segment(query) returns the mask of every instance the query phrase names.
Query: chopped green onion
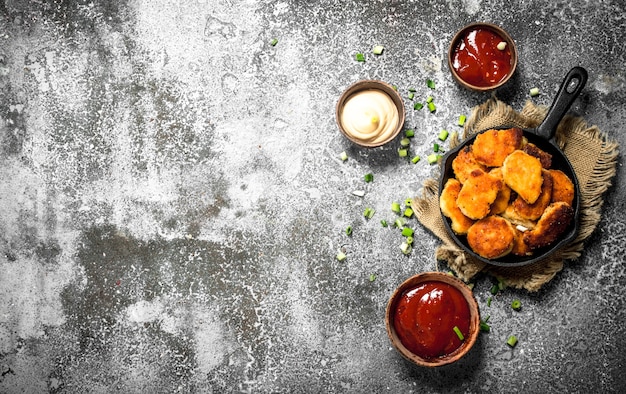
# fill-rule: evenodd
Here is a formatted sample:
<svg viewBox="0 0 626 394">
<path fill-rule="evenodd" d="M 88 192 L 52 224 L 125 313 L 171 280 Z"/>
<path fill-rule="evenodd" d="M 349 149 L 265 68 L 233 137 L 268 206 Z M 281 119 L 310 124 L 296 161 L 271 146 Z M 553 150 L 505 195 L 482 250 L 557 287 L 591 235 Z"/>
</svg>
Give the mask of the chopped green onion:
<svg viewBox="0 0 626 394">
<path fill-rule="evenodd" d="M 458 125 L 460 126 L 464 126 L 466 120 L 466 116 L 465 115 L 461 115 L 459 116 Z"/>
<path fill-rule="evenodd" d="M 373 181 L 374 179 L 374 177 L 372 173 L 368 173 L 364 175 L 364 178 L 365 182 L 369 183 Z"/>
<path fill-rule="evenodd" d="M 439 157 L 440 156 L 434 153 L 427 156 L 427 160 L 429 164 L 434 164 L 438 162 Z"/>
<path fill-rule="evenodd" d="M 498 286 L 499 290 L 502 290 L 506 288 L 506 285 L 503 280 L 499 279 L 498 282 Z"/>
<path fill-rule="evenodd" d="M 415 164 L 421 160 L 419 159 L 421 159 L 419 155 L 414 157 L 413 157 L 411 161 L 412 161 L 413 164 Z"/>
<path fill-rule="evenodd" d="M 533 88 L 531 88 L 529 94 L 530 92 L 530 96 L 533 97 L 538 96 L 540 92 L 539 89 L 540 88 L 535 87 Z"/>
<path fill-rule="evenodd" d="M 443 129 L 439 134 L 438 137 L 441 141 L 445 141 L 448 137 L 449 134 L 447 130 Z"/>
<path fill-rule="evenodd" d="M 346 152 L 344 150 L 340 155 L 340 157 L 342 161 L 346 161 L 348 158 L 348 156 Z"/>
<path fill-rule="evenodd" d="M 408 236 L 407 238 L 406 236 L 406 243 L 410 245 L 412 245 L 414 241 L 414 238 L 412 236 Z"/>
<path fill-rule="evenodd" d="M 380 45 L 375 45 L 372 50 L 373 54 L 377 55 L 381 55 L 382 54 L 384 50 L 384 46 Z"/>
<path fill-rule="evenodd" d="M 511 347 L 515 347 L 518 341 L 518 338 L 514 335 L 510 335 L 507 340 L 507 344 Z"/>
<path fill-rule="evenodd" d="M 492 298 L 490 295 L 487 299 L 487 306 L 489 307 L 491 306 Z M 492 290 L 493 292 L 493 287 Z"/>
<path fill-rule="evenodd" d="M 401 207 L 399 203 L 395 202 L 394 201 L 391 205 L 391 210 L 396 213 L 400 213 L 401 209 Z"/>
<path fill-rule="evenodd" d="M 409 218 L 413 216 L 414 212 L 411 208 L 406 208 L 403 214 L 404 214 L 404 216 Z"/>
<path fill-rule="evenodd" d="M 400 142 L 401 146 L 404 147 L 408 147 L 410 145 L 410 141 L 408 137 L 403 138 Z"/>
<path fill-rule="evenodd" d="M 483 318 L 484 322 L 488 322 L 490 318 L 490 315 L 487 315 L 484 319 Z"/>
<path fill-rule="evenodd" d="M 464 340 L 464 336 L 460 329 L 459 330 L 458 326 L 454 326 L 453 329 L 460 341 L 462 341 Z"/>
<path fill-rule="evenodd" d="M 406 130 L 405 131 L 405 137 L 410 138 L 414 137 L 414 130 L 412 129 L 408 129 Z"/>
<path fill-rule="evenodd" d="M 371 282 L 375 281 L 377 277 L 376 276 L 375 274 L 370 274 L 369 277 L 369 281 Z"/>
<path fill-rule="evenodd" d="M 413 100 L 415 95 L 413 92 L 409 92 L 408 96 L 409 100 Z"/>
<path fill-rule="evenodd" d="M 423 108 L 423 104 L 419 102 L 416 102 L 414 105 L 414 110 L 421 110 Z"/>
<path fill-rule="evenodd" d="M 365 209 L 363 214 L 365 218 L 370 219 L 374 216 L 375 212 L 376 211 L 372 208 L 369 207 Z"/>
<path fill-rule="evenodd" d="M 383 220 L 380 221 L 380 222 L 382 226 L 383 227 L 388 227 L 388 225 L 387 221 L 383 219 Z"/>
<path fill-rule="evenodd" d="M 497 49 L 501 51 L 505 50 L 507 45 L 508 44 L 504 41 L 502 41 L 497 44 Z"/>
<path fill-rule="evenodd" d="M 486 332 L 490 332 L 490 326 L 491 325 L 487 324 L 486 319 L 485 321 L 481 320 L 479 324 L 480 328 L 480 331 Z"/>
<path fill-rule="evenodd" d="M 435 82 L 431 79 L 427 79 L 426 83 L 429 88 L 431 89 L 435 89 Z"/>
<path fill-rule="evenodd" d="M 408 227 L 404 227 L 402 230 L 402 235 L 406 237 L 412 236 L 414 234 L 414 230 L 412 228 Z"/>
<path fill-rule="evenodd" d="M 397 85 L 392 85 L 392 89 L 396 90 L 397 92 L 398 89 Z"/>
<path fill-rule="evenodd" d="M 365 56 L 361 53 L 357 53 L 355 56 L 356 60 L 359 62 L 365 62 Z"/>
<path fill-rule="evenodd" d="M 436 111 L 436 107 L 434 103 L 434 101 L 433 103 L 432 101 L 428 103 L 428 108 L 431 113 L 435 112 Z"/>
<path fill-rule="evenodd" d="M 400 217 L 394 221 L 394 225 L 399 228 L 403 228 L 406 222 L 406 220 L 404 218 Z"/>
<path fill-rule="evenodd" d="M 346 259 L 346 254 L 340 251 L 336 256 L 336 258 L 338 261 L 342 261 Z"/>
<path fill-rule="evenodd" d="M 519 300 L 513 300 L 511 304 L 512 309 L 513 309 L 517 311 L 521 309 L 521 301 Z"/>
<path fill-rule="evenodd" d="M 407 255 L 411 253 L 412 249 L 412 246 L 406 242 L 403 242 L 400 246 L 401 251 L 402 249 L 403 254 Z"/>
<path fill-rule="evenodd" d="M 426 100 L 426 104 L 427 103 L 433 102 L 434 99 L 433 96 L 428 96 Z"/>
<path fill-rule="evenodd" d="M 271 47 L 272 46 L 276 46 L 277 42 L 278 44 L 278 40 L 277 38 L 273 38 L 270 42 Z"/>
<path fill-rule="evenodd" d="M 499 284 L 494 284 L 491 289 L 490 291 L 492 295 L 496 295 L 500 289 L 501 288 L 497 285 Z"/>
<path fill-rule="evenodd" d="M 353 230 L 352 226 L 348 226 L 345 231 L 348 236 L 352 235 Z"/>
<path fill-rule="evenodd" d="M 439 152 L 439 145 L 438 143 L 434 143 L 433 147 L 433 151 L 435 152 Z"/>
<path fill-rule="evenodd" d="M 410 198 L 405 199 L 405 202 L 404 202 L 406 206 L 410 206 L 412 203 L 412 199 Z"/>
<path fill-rule="evenodd" d="M 406 157 L 408 154 L 408 150 L 406 149 L 398 149 L 398 155 L 401 157 Z"/>
<path fill-rule="evenodd" d="M 416 89 L 412 87 L 411 86 L 408 90 L 411 92 L 416 92 Z"/>
</svg>

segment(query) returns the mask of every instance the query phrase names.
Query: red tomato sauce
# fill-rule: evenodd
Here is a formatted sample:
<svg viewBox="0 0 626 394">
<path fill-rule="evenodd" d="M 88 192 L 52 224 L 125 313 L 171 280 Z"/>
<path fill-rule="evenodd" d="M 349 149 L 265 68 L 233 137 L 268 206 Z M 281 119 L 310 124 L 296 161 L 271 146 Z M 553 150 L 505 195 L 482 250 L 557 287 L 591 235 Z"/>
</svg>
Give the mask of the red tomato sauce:
<svg viewBox="0 0 626 394">
<path fill-rule="evenodd" d="M 511 72 L 511 51 L 508 45 L 502 50 L 498 49 L 497 45 L 504 40 L 501 36 L 492 30 L 487 28 L 477 28 L 469 31 L 457 44 L 453 52 L 453 67 L 461 78 L 465 81 L 475 86 L 484 87 L 494 86 L 503 80 Z"/>
<path fill-rule="evenodd" d="M 421 284 L 404 292 L 396 305 L 393 322 L 395 330 L 401 342 L 407 349 L 424 358 L 431 359 L 447 355 L 453 352 L 461 346 L 462 342 L 454 330 L 455 325 L 467 339 L 469 335 L 470 319 L 469 305 L 460 291 L 449 284 L 437 281 L 429 281 Z"/>
</svg>

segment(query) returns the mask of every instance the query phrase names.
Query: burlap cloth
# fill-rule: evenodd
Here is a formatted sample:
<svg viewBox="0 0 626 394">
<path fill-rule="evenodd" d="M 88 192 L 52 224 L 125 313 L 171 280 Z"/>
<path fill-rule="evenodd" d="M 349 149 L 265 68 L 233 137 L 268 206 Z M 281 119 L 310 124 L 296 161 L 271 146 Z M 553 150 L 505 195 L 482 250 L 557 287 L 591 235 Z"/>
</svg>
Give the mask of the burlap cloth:
<svg viewBox="0 0 626 394">
<path fill-rule="evenodd" d="M 559 125 L 556 134 L 556 141 L 572 164 L 578 179 L 581 191 L 580 225 L 577 237 L 550 257 L 539 262 L 520 267 L 499 267 L 486 264 L 473 258 L 462 251 L 449 236 L 444 226 L 439 207 L 438 194 L 438 179 L 425 180 L 422 196 L 414 198 L 412 203 L 417 219 L 444 243 L 437 248 L 435 255 L 437 261 L 445 261 L 452 270 L 463 280 L 468 281 L 481 272 L 491 275 L 508 286 L 533 291 L 537 291 L 563 269 L 565 260 L 574 260 L 580 256 L 584 246 L 584 242 L 592 233 L 600 220 L 604 192 L 608 189 L 615 174 L 618 157 L 618 144 L 607 140 L 606 136 L 595 126 L 589 127 L 582 118 L 566 115 Z M 493 127 L 504 126 L 517 126 L 521 128 L 533 128 L 539 125 L 547 113 L 547 108 L 528 101 L 520 113 L 493 97 L 484 103 L 474 108 L 471 115 L 465 125 L 463 139 L 479 131 Z M 459 137 L 450 139 L 451 148 L 459 144 Z"/>
</svg>

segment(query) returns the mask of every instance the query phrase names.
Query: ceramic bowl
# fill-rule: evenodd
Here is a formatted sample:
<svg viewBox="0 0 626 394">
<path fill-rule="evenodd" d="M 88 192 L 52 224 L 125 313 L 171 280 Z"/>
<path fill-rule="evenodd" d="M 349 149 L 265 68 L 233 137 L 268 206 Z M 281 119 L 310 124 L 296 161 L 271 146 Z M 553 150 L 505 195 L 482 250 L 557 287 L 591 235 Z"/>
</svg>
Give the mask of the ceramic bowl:
<svg viewBox="0 0 626 394">
<path fill-rule="evenodd" d="M 406 359 L 417 365 L 425 367 L 437 367 L 453 363 L 462 358 L 472 348 L 476 341 L 480 328 L 480 318 L 478 306 L 471 289 L 463 282 L 457 278 L 446 273 L 436 272 L 425 272 L 413 276 L 402 283 L 393 293 L 388 303 L 386 311 L 386 329 L 391 342 L 397 351 Z M 462 294 L 463 298 L 467 303 L 469 311 L 469 334 L 465 336 L 459 347 L 449 353 L 440 356 L 432 357 L 424 357 L 408 349 L 402 341 L 396 328 L 395 321 L 395 312 L 401 299 L 406 292 L 428 282 L 437 282 L 447 284 L 458 290 Z"/>
<path fill-rule="evenodd" d="M 454 36 L 450 43 L 448 54 L 448 65 L 454 79 L 462 86 L 468 89 L 476 91 L 489 91 L 494 90 L 502 86 L 508 82 L 514 73 L 518 62 L 518 55 L 515 43 L 509 34 L 502 28 L 492 23 L 476 22 L 468 25 L 459 30 Z M 476 82 L 472 83 L 465 80 L 458 73 L 454 65 L 454 59 L 457 48 L 466 36 L 472 31 L 479 29 L 484 29 L 489 30 L 497 35 L 506 43 L 506 47 L 510 52 L 510 61 L 509 65 L 510 69 L 506 76 L 498 82 L 484 86 L 478 86 Z"/>
<path fill-rule="evenodd" d="M 406 115 L 403 101 L 398 91 L 389 84 L 379 80 L 361 80 L 351 85 L 342 93 L 337 102 L 336 107 L 336 120 L 338 127 L 342 134 L 352 142 L 360 146 L 370 148 L 378 147 L 386 144 L 393 140 L 400 132 L 403 128 Z M 397 124 L 385 139 L 375 141 L 356 138 L 348 132 L 348 128 L 343 117 L 344 109 L 349 100 L 359 93 L 366 91 L 376 91 L 384 93 L 397 112 Z"/>
</svg>

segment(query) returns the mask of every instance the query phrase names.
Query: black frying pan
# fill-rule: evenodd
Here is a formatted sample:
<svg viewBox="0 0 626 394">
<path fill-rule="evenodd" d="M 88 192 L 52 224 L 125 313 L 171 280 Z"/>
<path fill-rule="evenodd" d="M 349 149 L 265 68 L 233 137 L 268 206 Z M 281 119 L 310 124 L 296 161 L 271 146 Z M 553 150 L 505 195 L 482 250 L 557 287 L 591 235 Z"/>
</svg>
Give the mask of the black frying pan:
<svg viewBox="0 0 626 394">
<path fill-rule="evenodd" d="M 581 67 L 574 67 L 569 71 L 561 85 L 557 94 L 543 122 L 536 129 L 524 129 L 523 134 L 529 141 L 544 151 L 552 155 L 552 168 L 562 170 L 572 181 L 575 188 L 575 194 L 572 206 L 574 213 L 574 219 L 559 240 L 544 248 L 536 250 L 531 256 L 517 256 L 510 254 L 498 259 L 487 259 L 475 253 L 469 246 L 465 236 L 456 235 L 451 227 L 451 220 L 442 214 L 443 221 L 448 232 L 457 245 L 470 255 L 479 260 L 492 265 L 509 267 L 527 265 L 542 260 L 573 240 L 576 236 L 579 224 L 580 196 L 579 184 L 573 168 L 566 156 L 557 145 L 554 139 L 557 127 L 586 84 L 588 76 L 587 71 Z M 440 195 L 447 180 L 455 176 L 452 167 L 452 161 L 460 150 L 472 143 L 477 135 L 488 130 L 483 130 L 473 135 L 451 150 L 444 156 L 442 164 L 442 171 L 439 188 Z M 495 127 L 495 129 L 506 129 L 512 126 Z"/>
</svg>

